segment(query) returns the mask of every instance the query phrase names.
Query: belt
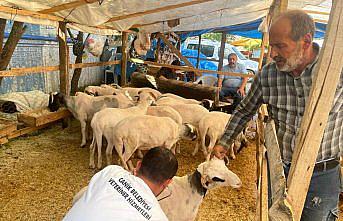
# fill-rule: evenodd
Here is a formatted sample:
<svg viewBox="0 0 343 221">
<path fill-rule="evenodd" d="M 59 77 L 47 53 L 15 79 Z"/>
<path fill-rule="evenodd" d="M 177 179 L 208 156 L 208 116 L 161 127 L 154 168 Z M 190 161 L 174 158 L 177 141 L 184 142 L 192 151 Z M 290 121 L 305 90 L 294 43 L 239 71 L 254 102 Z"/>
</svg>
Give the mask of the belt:
<svg viewBox="0 0 343 221">
<path fill-rule="evenodd" d="M 314 168 L 314 172 L 321 172 L 332 169 L 339 165 L 340 163 L 341 162 L 337 159 L 332 159 L 330 160 L 318 163 L 315 164 Z M 290 168 L 291 164 L 289 163 L 290 164 L 286 164 L 284 165 Z"/>
<path fill-rule="evenodd" d="M 340 163 L 338 159 L 331 159 L 333 160 L 323 161 L 325 162 L 316 163 L 314 169 L 315 172 L 320 172 L 332 169 L 336 167 L 336 166 L 340 164 Z"/>
</svg>

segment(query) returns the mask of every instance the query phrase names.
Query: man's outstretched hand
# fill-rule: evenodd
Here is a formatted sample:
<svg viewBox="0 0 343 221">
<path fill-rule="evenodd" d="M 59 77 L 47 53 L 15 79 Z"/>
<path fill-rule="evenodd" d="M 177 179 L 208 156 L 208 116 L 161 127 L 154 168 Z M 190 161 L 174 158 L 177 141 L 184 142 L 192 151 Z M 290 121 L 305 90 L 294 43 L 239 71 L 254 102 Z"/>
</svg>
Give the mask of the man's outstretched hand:
<svg viewBox="0 0 343 221">
<path fill-rule="evenodd" d="M 227 149 L 220 145 L 215 145 L 213 148 L 213 153 L 216 157 L 220 159 L 224 159 L 225 155 L 226 157 Z"/>
</svg>

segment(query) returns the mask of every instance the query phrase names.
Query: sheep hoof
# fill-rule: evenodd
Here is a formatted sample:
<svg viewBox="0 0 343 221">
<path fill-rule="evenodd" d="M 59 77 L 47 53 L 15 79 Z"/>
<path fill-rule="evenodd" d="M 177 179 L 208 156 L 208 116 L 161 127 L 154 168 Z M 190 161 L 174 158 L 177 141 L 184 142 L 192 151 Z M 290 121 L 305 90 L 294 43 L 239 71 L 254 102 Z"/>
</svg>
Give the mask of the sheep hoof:
<svg viewBox="0 0 343 221">
<path fill-rule="evenodd" d="M 95 169 L 95 165 L 93 164 L 89 164 L 89 168 L 91 169 Z"/>
<path fill-rule="evenodd" d="M 81 143 L 80 148 L 85 148 L 86 146 L 86 144 L 82 144 Z"/>
</svg>

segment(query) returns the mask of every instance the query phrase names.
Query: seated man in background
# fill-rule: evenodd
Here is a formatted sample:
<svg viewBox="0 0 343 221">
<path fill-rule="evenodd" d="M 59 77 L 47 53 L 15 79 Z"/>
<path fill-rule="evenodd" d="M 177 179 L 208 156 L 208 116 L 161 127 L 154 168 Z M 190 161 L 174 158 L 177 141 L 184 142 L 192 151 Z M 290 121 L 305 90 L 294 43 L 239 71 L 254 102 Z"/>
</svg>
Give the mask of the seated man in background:
<svg viewBox="0 0 343 221">
<path fill-rule="evenodd" d="M 229 76 L 220 75 L 218 81 L 218 87 L 221 88 L 220 93 L 220 100 L 224 100 L 226 96 L 229 96 L 233 98 L 233 108 L 235 109 L 236 106 L 240 103 L 242 99 L 245 95 L 245 87 L 248 80 L 248 77 Z M 234 53 L 232 53 L 228 55 L 228 61 L 229 63 L 222 68 L 222 71 L 227 72 L 242 73 L 246 74 L 248 73 L 244 65 L 237 62 L 237 55 Z"/>
<path fill-rule="evenodd" d="M 119 166 L 113 165 L 108 166 L 93 176 L 88 186 L 80 191 L 74 199 L 75 203 L 63 219 L 65 221 L 87 221 L 120 220 L 125 221 L 142 220 L 159 221 L 168 220 L 161 208 L 156 198 L 167 186 L 176 173 L 178 166 L 177 160 L 173 153 L 167 148 L 156 147 L 149 150 L 144 156 L 142 161 L 138 161 L 136 169 L 133 175 Z"/>
<path fill-rule="evenodd" d="M 162 76 L 167 79 L 172 79 L 177 80 L 177 76 L 176 69 L 167 67 L 163 67 L 157 72 L 156 76 L 158 79 L 161 75 Z M 181 66 L 181 62 L 178 60 L 174 60 L 171 64 L 171 65 L 180 66 Z"/>
</svg>

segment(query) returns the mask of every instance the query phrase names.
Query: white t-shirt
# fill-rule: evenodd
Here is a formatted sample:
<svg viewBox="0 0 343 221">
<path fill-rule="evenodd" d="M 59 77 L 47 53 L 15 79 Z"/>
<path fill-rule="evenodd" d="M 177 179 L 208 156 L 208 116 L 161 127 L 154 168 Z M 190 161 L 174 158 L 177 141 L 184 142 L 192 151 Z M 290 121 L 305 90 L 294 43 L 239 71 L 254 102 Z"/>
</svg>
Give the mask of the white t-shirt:
<svg viewBox="0 0 343 221">
<path fill-rule="evenodd" d="M 63 219 L 65 221 L 103 221 L 110 220 L 114 221 L 118 220 L 123 221 L 135 221 L 139 220 L 144 221 L 163 221 L 168 220 L 161 208 L 155 196 L 146 183 L 141 179 L 133 175 L 119 166 L 112 165 L 105 168 L 93 176 L 88 186 L 87 190 L 80 199 L 76 202 Z"/>
</svg>

